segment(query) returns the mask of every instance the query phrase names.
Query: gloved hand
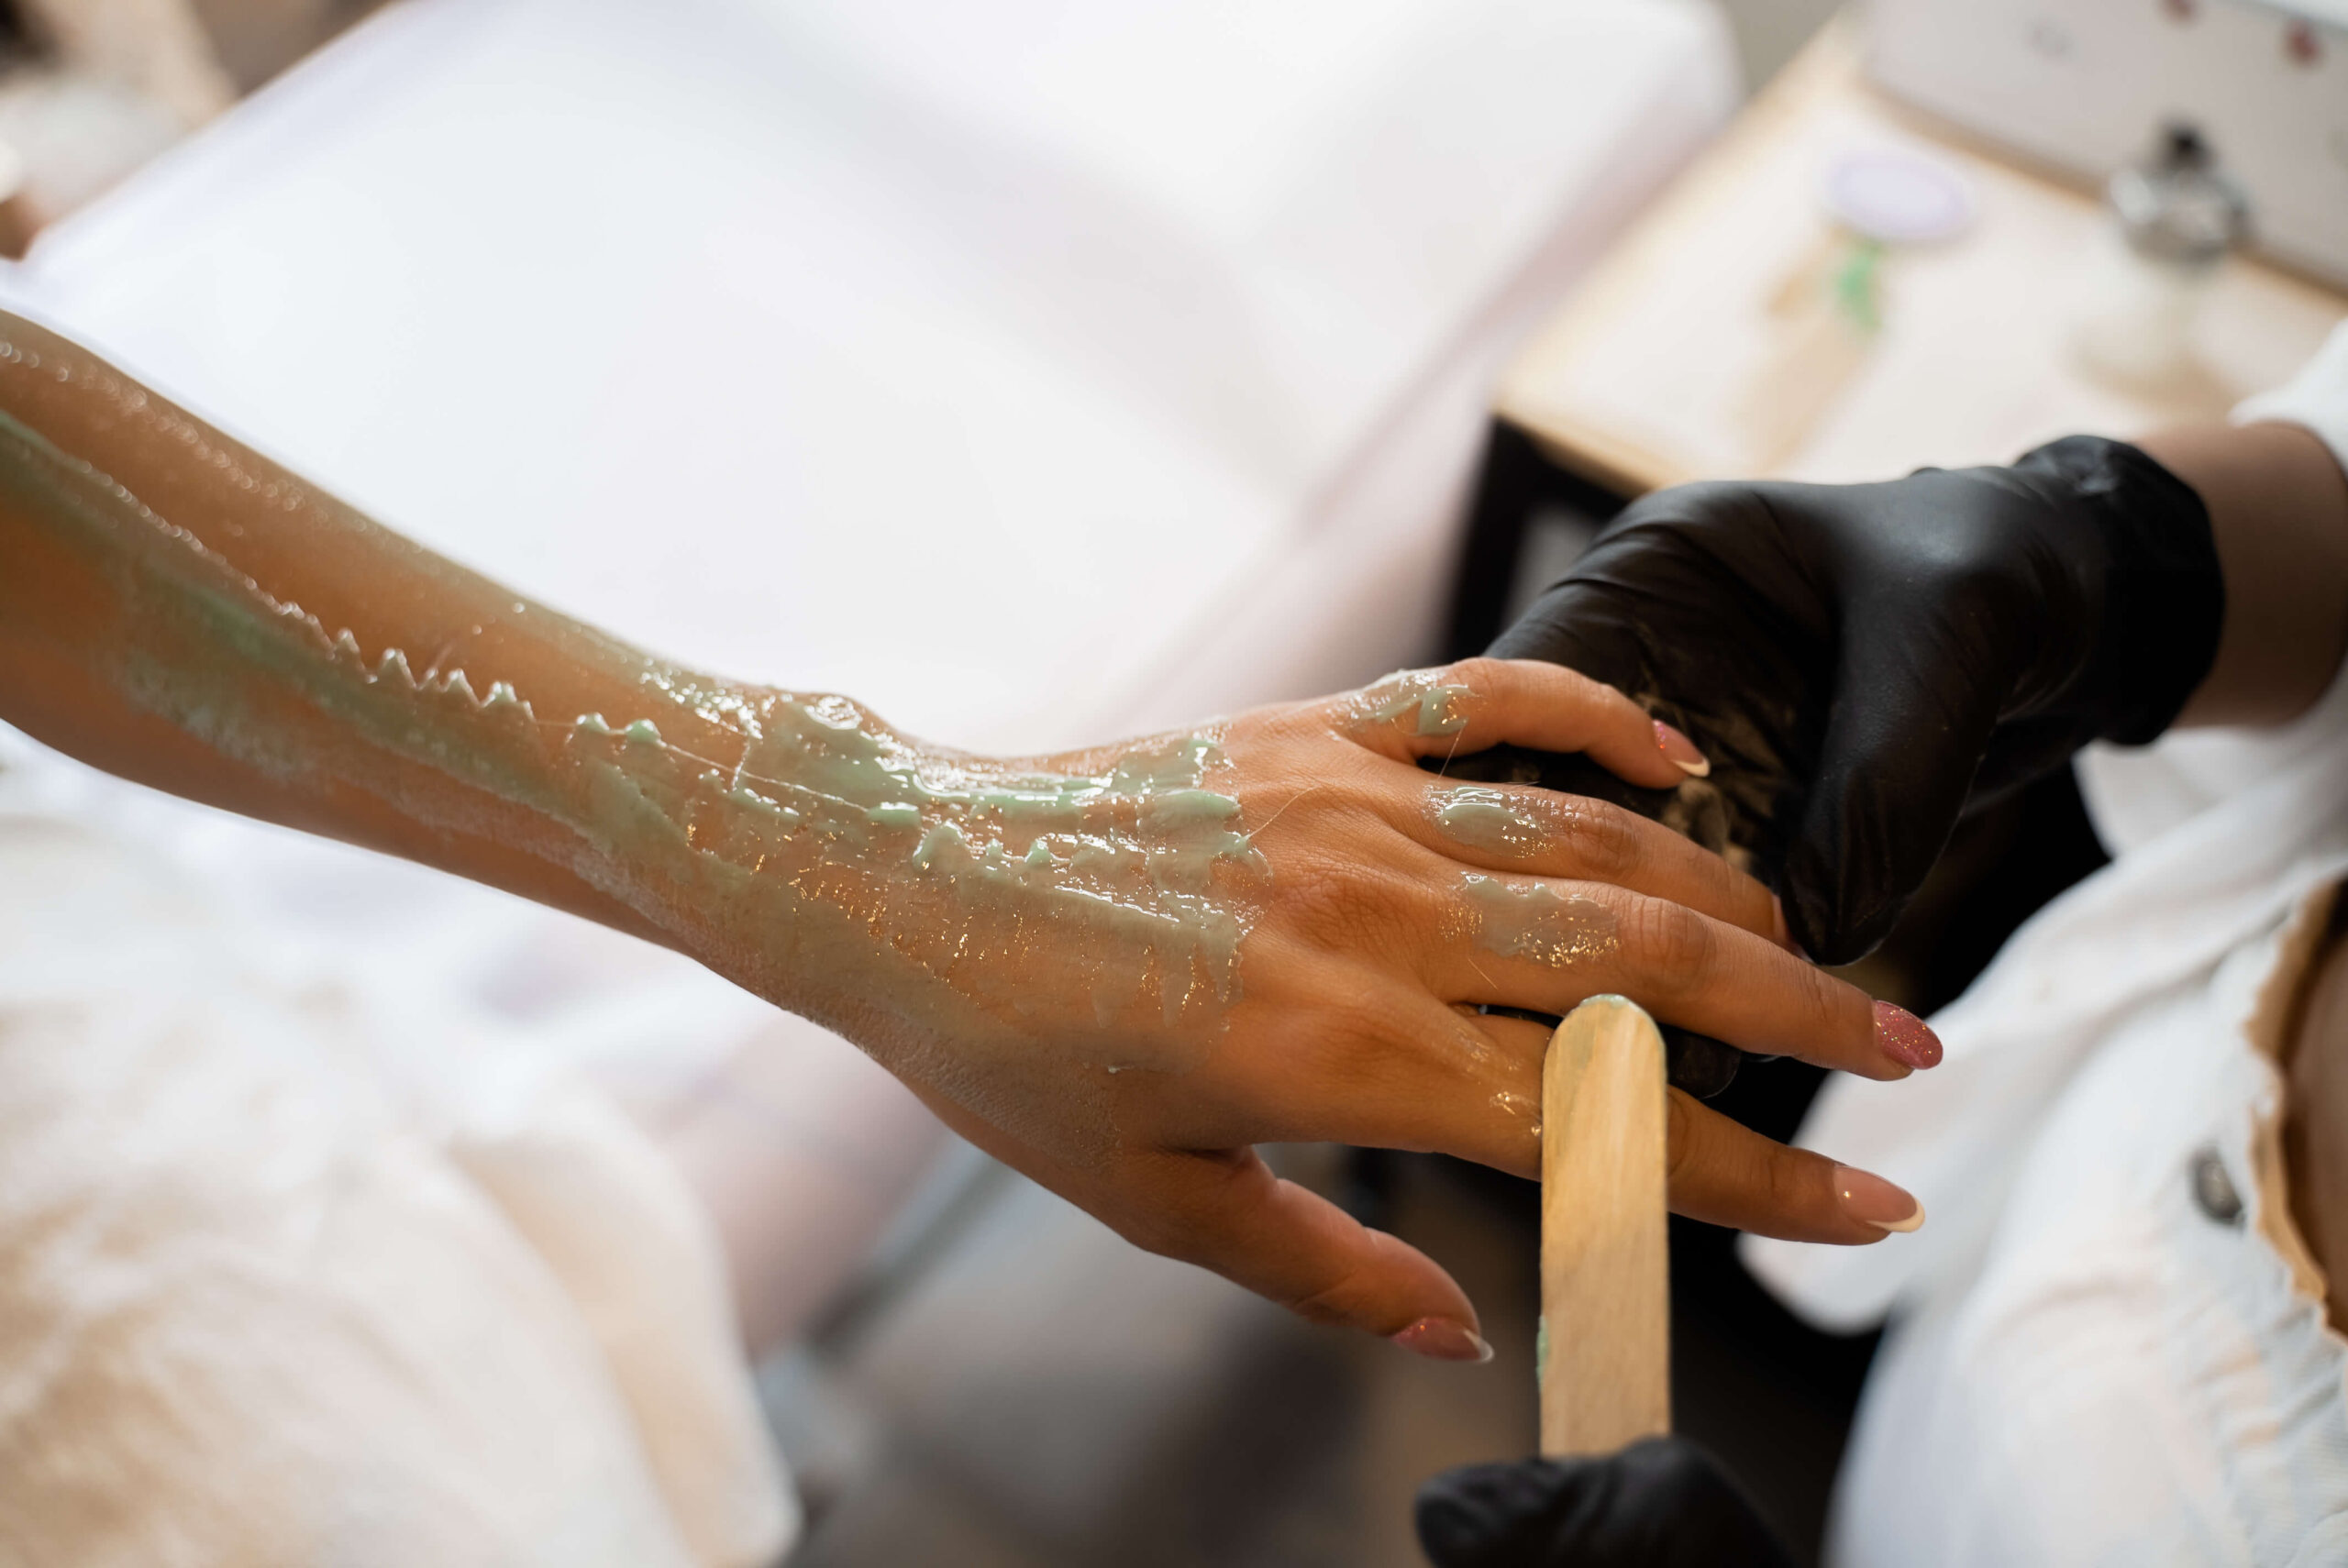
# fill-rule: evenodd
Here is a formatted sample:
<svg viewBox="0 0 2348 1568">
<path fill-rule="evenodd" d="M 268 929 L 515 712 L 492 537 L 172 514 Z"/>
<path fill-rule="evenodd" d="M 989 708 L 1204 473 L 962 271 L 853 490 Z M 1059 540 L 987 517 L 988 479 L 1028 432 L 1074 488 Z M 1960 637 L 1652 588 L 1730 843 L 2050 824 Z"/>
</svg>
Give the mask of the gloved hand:
<svg viewBox="0 0 2348 1568">
<path fill-rule="evenodd" d="M 1607 1457 L 1565 1461 L 1546 1459 L 1463 1466 L 1430 1479 L 1418 1493 L 1415 1513 L 1420 1543 L 1436 1568 L 1792 1568 L 1792 1557 L 1731 1478 L 1703 1450 L 1680 1438 L 1648 1439 Z"/>
<path fill-rule="evenodd" d="M 1451 774 L 1539 782 L 1632 805 L 1730 855 L 1779 891 L 1793 938 L 1818 961 L 1844 964 L 1865 955 L 1884 936 L 1943 850 L 1960 815 L 2059 767 L 2091 739 L 2147 743 L 2165 729 L 2211 667 L 2223 615 L 2223 587 L 2207 512 L 2195 491 L 2134 446 L 2077 436 L 2035 449 L 2010 467 L 1933 470 L 1877 484 L 1699 483 L 1657 491 L 1625 509 L 1567 576 L 1493 645 L 1494 655 L 1556 660 L 1621 689 L 1691 737 L 1713 764 L 1711 776 L 1671 791 L 1626 791 L 1578 759 L 1515 754 L 1461 759 Z"/>
</svg>

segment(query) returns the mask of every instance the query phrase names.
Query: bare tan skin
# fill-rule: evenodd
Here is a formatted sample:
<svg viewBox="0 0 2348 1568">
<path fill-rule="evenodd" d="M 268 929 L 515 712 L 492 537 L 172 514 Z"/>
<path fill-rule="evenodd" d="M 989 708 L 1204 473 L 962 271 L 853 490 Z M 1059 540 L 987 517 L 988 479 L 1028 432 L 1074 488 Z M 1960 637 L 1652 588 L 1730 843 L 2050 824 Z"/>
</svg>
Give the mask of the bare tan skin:
<svg viewBox="0 0 2348 1568">
<path fill-rule="evenodd" d="M 2338 920 L 2310 973 L 2285 1065 L 2288 1101 L 2284 1131 L 2284 1149 L 2292 1213 L 2299 1232 L 2330 1281 L 2340 1282 L 2348 1264 L 2348 947 Z M 2327 1298 L 2327 1317 L 2335 1329 L 2348 1333 L 2348 1294 L 2335 1283 Z"/>
<path fill-rule="evenodd" d="M 2138 443 L 2198 490 L 2210 512 L 2227 585 L 2227 614 L 2218 658 L 2179 721 L 2186 724 L 2263 725 L 2283 723 L 2302 713 L 2324 692 L 2348 654 L 2348 480 L 2323 444 L 2300 426 L 2268 422 L 2238 427 L 2193 426 L 2159 433 Z M 2293 1217 L 2328 1277 L 2340 1282 L 2348 1264 L 2348 943 L 2338 921 L 2314 962 L 2284 1065 L 2289 1093 L 2284 1136 Z M 2334 1286 L 2327 1307 L 2332 1326 L 2348 1332 L 2348 1294 Z"/>
<path fill-rule="evenodd" d="M 1428 1319 L 1473 1328 L 1474 1307 L 1433 1261 L 1269 1173 L 1253 1144 L 1327 1140 L 1443 1152 L 1534 1175 L 1543 1029 L 1473 1010 L 1482 1001 L 1559 1013 L 1604 990 L 1737 1044 L 1890 1079 L 1910 1070 L 1883 1052 L 1868 998 L 1787 952 L 1767 891 L 1659 826 L 1590 801 L 1524 792 L 1544 830 L 1531 847 L 1479 849 L 1443 832 L 1418 756 L 1507 742 L 1589 754 L 1638 783 L 1678 782 L 1645 713 L 1618 693 L 1549 665 L 1471 660 L 1437 674 L 1460 690 L 1439 734 L 1348 697 L 1257 710 L 1214 727 L 1213 779 L 1252 853 L 1217 862 L 1196 901 L 1244 933 L 1229 994 L 1191 983 L 1194 958 L 1021 898 L 987 905 L 908 868 L 919 823 L 817 842 L 805 828 L 773 829 L 732 860 L 704 849 L 746 842 L 723 775 L 806 805 L 805 780 L 748 775 L 759 713 L 831 713 L 850 735 L 938 774 L 1088 778 L 1157 742 L 1002 764 L 925 747 L 846 700 L 772 691 L 680 668 L 471 574 L 353 513 L 71 343 L 4 315 L 0 323 L 0 718 L 96 767 L 200 801 L 421 861 L 645 936 L 850 1036 L 907 1081 L 955 1129 L 1148 1248 L 1202 1264 L 1311 1317 L 1390 1335 Z M 1883 1232 L 1846 1212 L 1832 1162 L 1766 1142 L 1683 1096 L 1673 1098 L 1671 1198 L 1680 1212 L 1782 1237 L 1865 1244 Z M 1604 918 L 1608 938 L 1556 963 L 1492 951 L 1463 891 L 1468 873 L 1536 879 Z M 615 831 L 590 785 L 657 766 L 713 796 L 640 835 Z M 1178 1070 L 1110 1070 L 1154 1032 L 1196 1051 Z M 1148 808 L 1110 801 L 1098 825 L 1149 847 Z M 1146 997 L 1087 986 L 1115 964 L 1150 979 Z"/>
<path fill-rule="evenodd" d="M 2196 489 L 2209 508 L 2226 583 L 2226 617 L 2214 667 L 2183 711 L 2180 726 L 2279 724 L 2304 712 L 2326 690 L 2348 651 L 2348 483 L 2325 444 L 2295 424 L 2261 423 L 2239 426 L 2184 425 L 2139 438 L 2137 444 Z"/>
</svg>

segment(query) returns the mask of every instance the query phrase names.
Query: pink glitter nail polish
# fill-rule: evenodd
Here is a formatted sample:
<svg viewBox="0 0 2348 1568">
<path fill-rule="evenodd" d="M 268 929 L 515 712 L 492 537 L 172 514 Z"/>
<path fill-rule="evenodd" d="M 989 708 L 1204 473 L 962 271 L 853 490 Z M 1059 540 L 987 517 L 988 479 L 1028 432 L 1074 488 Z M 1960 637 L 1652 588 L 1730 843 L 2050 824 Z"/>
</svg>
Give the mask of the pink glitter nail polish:
<svg viewBox="0 0 2348 1568">
<path fill-rule="evenodd" d="M 1887 1056 L 1914 1069 L 1929 1069 L 1943 1061 L 1943 1045 L 1936 1036 L 1917 1016 L 1891 1003 L 1879 1000 L 1873 1005 L 1876 1043 Z"/>
</svg>

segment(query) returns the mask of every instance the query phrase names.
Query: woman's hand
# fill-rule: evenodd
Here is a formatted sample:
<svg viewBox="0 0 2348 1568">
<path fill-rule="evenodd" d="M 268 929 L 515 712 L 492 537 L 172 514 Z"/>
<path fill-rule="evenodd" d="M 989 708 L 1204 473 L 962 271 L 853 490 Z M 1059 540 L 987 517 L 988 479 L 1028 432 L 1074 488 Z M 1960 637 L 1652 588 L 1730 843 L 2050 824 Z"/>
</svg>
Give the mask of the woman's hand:
<svg viewBox="0 0 2348 1568">
<path fill-rule="evenodd" d="M 1670 831 L 1613 806 L 1532 789 L 1456 785 L 1415 764 L 1502 743 L 1589 756 L 1649 787 L 1686 777 L 1646 715 L 1619 693 L 1566 670 L 1530 662 L 1472 660 L 1333 699 L 1258 710 L 1192 734 L 1013 767 L 908 755 L 939 802 L 883 858 L 946 835 L 960 866 L 1035 866 L 1015 890 L 991 881 L 981 898 L 927 869 L 891 861 L 899 941 L 945 988 L 937 1014 L 859 1036 L 963 1133 L 1151 1250 L 1202 1264 L 1312 1317 L 1396 1335 L 1432 1353 L 1474 1353 L 1473 1309 L 1431 1260 L 1269 1173 L 1252 1144 L 1319 1140 L 1442 1152 L 1536 1176 L 1540 1065 L 1549 1029 L 1475 1010 L 1482 1003 L 1563 1014 L 1590 994 L 1622 992 L 1664 1019 L 1761 1051 L 1890 1079 L 1938 1059 L 1929 1032 L 1792 955 L 1767 889 Z M 1678 1211 L 1771 1234 L 1846 1243 L 1873 1242 L 1914 1218 L 1914 1203 L 1888 1185 L 1761 1138 L 1674 1090 L 1670 1116 L 1671 1202 Z M 956 804 L 980 776 L 1073 804 L 1052 821 Z M 1180 901 L 1191 923 L 1090 917 L 1109 906 L 1169 918 Z M 1102 845 L 1081 876 L 1076 844 Z"/>
<path fill-rule="evenodd" d="M 413 546 L 59 337 L 0 314 L 0 717 L 96 766 L 213 804 L 415 859 L 663 943 L 865 1046 L 971 1138 L 1152 1248 L 1198 1262 L 1311 1315 L 1394 1334 L 1430 1353 L 1472 1351 L 1473 1309 L 1429 1260 L 1268 1175 L 1253 1143 L 1324 1138 L 1447 1152 L 1532 1175 L 1543 1028 L 1476 1011 L 1479 1003 L 1562 1013 L 1595 991 L 1625 992 L 1660 1018 L 1744 1046 L 1890 1078 L 1937 1055 L 1927 1033 L 1788 953 L 1767 893 L 1711 856 L 1625 812 L 1533 790 L 1456 787 L 1414 765 L 1501 744 L 1589 756 L 1639 786 L 1668 784 L 1694 755 L 1620 695 L 1550 665 L 1478 661 L 1180 734 L 1022 764 L 959 755 L 907 741 L 850 701 L 719 682 L 648 654 Z M 1809 1154 L 1778 1148 L 1675 1096 L 1672 1198 L 1682 1211 L 1782 1235 L 1865 1242 L 1913 1211 L 1905 1195 Z"/>
</svg>

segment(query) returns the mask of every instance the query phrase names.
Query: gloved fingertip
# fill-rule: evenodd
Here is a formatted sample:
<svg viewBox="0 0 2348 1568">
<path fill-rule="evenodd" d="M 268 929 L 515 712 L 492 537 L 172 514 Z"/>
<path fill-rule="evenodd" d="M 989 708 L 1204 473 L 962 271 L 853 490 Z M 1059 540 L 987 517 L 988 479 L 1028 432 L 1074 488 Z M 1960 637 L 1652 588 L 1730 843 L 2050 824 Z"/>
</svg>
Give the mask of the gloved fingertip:
<svg viewBox="0 0 2348 1568">
<path fill-rule="evenodd" d="M 1544 1557 L 1545 1525 L 1569 1485 L 1574 1469 L 1553 1460 L 1535 1459 L 1515 1463 L 1490 1463 L 1459 1466 L 1431 1478 L 1421 1486 L 1414 1502 L 1413 1521 L 1422 1548 L 1437 1568 L 1509 1568 Z"/>
</svg>

